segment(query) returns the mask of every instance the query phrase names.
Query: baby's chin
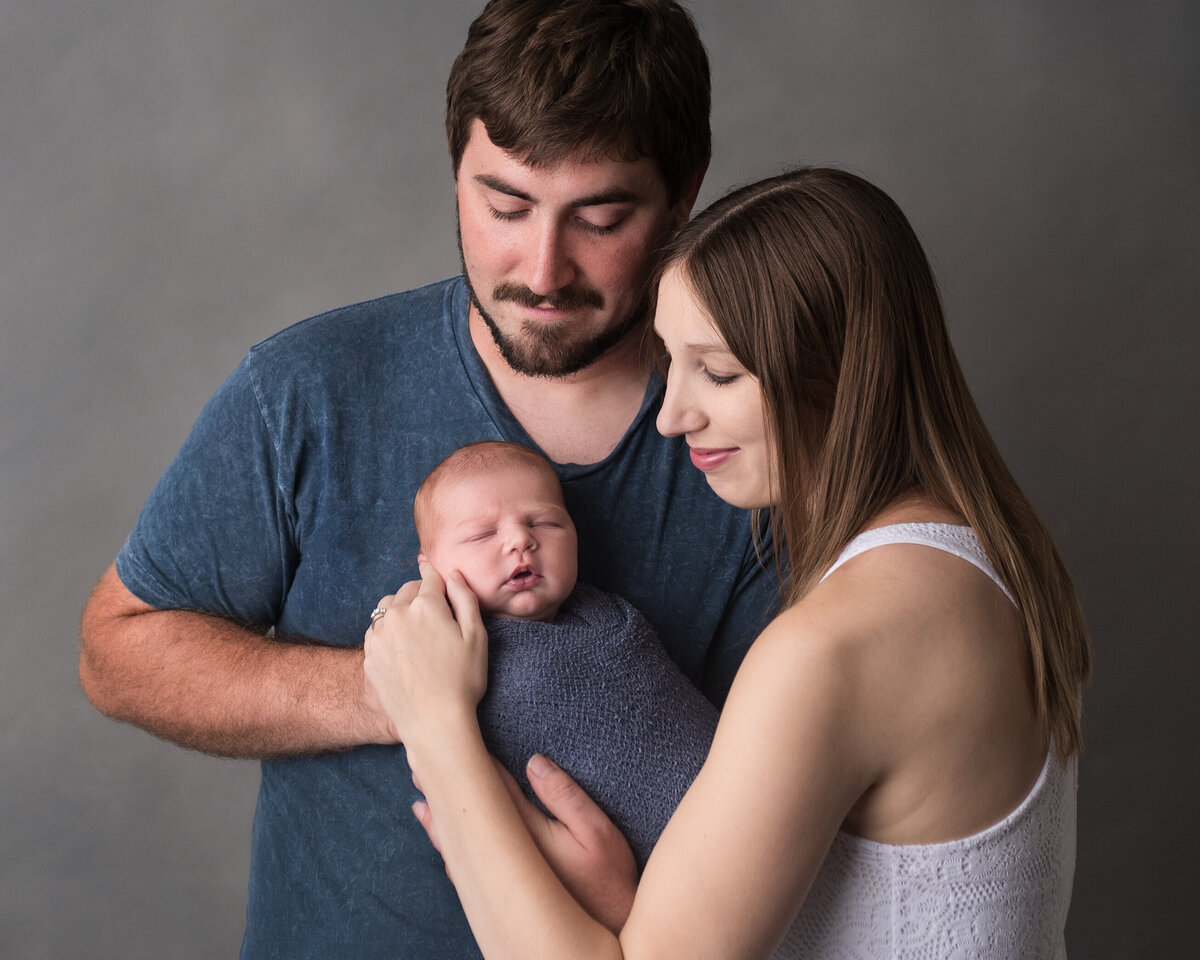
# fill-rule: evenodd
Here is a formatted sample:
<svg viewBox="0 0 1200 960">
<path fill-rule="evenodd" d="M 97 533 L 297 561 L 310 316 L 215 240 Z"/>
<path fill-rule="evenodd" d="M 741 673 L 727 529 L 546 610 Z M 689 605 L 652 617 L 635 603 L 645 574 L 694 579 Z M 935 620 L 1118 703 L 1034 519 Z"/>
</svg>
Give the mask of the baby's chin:
<svg viewBox="0 0 1200 960">
<path fill-rule="evenodd" d="M 561 598 L 550 602 L 545 600 L 536 603 L 520 602 L 526 599 L 528 595 L 519 595 L 506 603 L 490 608 L 481 610 L 484 616 L 494 619 L 543 621 L 547 622 L 555 619 L 562 602 Z"/>
</svg>

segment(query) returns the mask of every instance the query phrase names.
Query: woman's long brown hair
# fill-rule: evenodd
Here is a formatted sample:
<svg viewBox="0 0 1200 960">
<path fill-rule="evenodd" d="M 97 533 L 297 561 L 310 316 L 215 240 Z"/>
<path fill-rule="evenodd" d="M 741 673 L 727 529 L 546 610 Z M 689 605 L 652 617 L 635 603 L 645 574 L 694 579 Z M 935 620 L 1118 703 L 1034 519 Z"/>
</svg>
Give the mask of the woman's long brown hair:
<svg viewBox="0 0 1200 960">
<path fill-rule="evenodd" d="M 657 273 L 678 269 L 736 357 L 760 382 L 777 458 L 771 524 L 777 551 L 783 551 L 784 604 L 790 606 L 810 591 L 848 543 L 891 503 L 918 490 L 959 515 L 974 529 L 1023 616 L 1038 711 L 1062 759 L 1081 748 L 1080 689 L 1090 672 L 1090 648 L 1085 622 L 1073 586 L 1050 537 L 1004 463 L 974 403 L 950 343 L 936 282 L 916 235 L 894 200 L 858 176 L 836 169 L 808 167 L 738 189 L 713 204 L 679 232 L 666 248 Z"/>
</svg>

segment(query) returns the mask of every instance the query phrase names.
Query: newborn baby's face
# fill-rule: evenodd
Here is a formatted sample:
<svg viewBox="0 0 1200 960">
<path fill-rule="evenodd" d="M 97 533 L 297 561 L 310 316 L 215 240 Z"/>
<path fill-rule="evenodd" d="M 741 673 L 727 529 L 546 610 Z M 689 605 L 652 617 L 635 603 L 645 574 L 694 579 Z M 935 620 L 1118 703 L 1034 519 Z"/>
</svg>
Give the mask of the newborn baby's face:
<svg viewBox="0 0 1200 960">
<path fill-rule="evenodd" d="M 437 526 L 425 555 L 443 577 L 459 570 L 478 598 L 482 613 L 496 618 L 552 620 L 575 584 L 577 575 L 577 541 L 575 528 L 564 506 L 558 483 L 541 471 L 527 466 L 507 466 L 497 468 L 484 476 L 443 481 L 436 494 Z"/>
</svg>

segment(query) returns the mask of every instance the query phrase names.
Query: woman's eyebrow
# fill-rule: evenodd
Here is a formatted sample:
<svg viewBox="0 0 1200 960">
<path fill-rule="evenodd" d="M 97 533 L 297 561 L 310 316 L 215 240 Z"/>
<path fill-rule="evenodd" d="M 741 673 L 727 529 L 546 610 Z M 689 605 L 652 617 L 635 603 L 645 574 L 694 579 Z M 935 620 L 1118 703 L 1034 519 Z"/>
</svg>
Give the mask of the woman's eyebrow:
<svg viewBox="0 0 1200 960">
<path fill-rule="evenodd" d="M 696 353 L 705 354 L 720 353 L 732 356 L 732 352 L 727 345 L 722 342 L 706 341 L 700 342 L 690 342 L 683 344 L 686 348 Z"/>
</svg>

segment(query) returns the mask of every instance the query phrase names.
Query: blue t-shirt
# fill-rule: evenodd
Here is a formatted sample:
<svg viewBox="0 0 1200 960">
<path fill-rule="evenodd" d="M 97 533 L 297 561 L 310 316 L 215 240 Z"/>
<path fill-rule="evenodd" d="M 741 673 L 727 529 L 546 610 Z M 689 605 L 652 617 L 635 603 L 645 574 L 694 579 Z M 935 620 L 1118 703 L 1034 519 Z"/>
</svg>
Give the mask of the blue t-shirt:
<svg viewBox="0 0 1200 960">
<path fill-rule="evenodd" d="M 440 459 L 469 441 L 508 440 L 536 447 L 502 402 L 469 338 L 466 285 L 459 278 L 339 310 L 296 324 L 254 347 L 205 407 L 181 450 L 155 488 L 117 559 L 117 572 L 130 591 L 156 608 L 200 610 L 329 643 L 359 645 L 376 599 L 418 575 L 411 501 L 421 480 Z M 401 747 L 368 746 L 332 755 L 264 761 L 254 829 L 244 958 L 479 957 L 444 867 L 408 808 L 416 796 Z M 722 503 L 688 462 L 682 441 L 663 439 L 654 428 L 662 384 L 652 379 L 639 414 L 610 457 L 594 465 L 555 465 L 579 536 L 581 580 L 623 596 L 643 612 L 683 671 L 719 704 L 745 650 L 777 606 L 776 576 L 756 558 L 748 514 Z"/>
</svg>

